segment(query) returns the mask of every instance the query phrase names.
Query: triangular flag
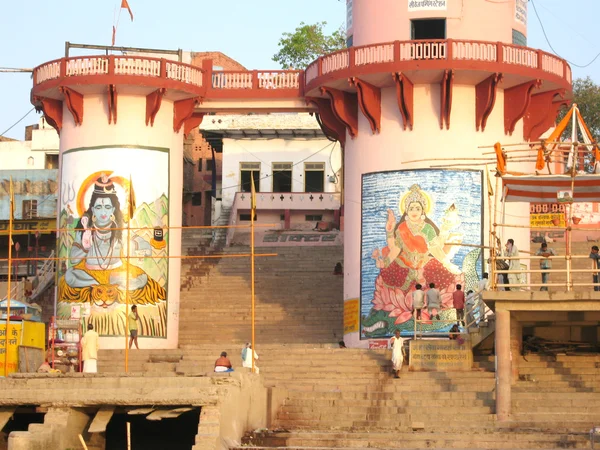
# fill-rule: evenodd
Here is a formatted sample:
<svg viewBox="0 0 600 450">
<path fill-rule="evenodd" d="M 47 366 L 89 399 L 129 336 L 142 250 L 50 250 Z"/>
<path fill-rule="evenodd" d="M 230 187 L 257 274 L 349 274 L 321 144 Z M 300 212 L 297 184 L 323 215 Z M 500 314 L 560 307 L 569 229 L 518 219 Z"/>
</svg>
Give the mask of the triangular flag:
<svg viewBox="0 0 600 450">
<path fill-rule="evenodd" d="M 129 215 L 129 220 L 132 220 L 136 209 L 136 202 L 134 190 L 131 178 L 131 176 L 130 175 L 129 186 L 129 211 L 128 209 Z"/>
<path fill-rule="evenodd" d="M 133 20 L 133 14 L 131 9 L 129 5 L 127 0 L 122 0 L 121 4 L 121 8 L 127 9 L 130 15 L 131 19 L 132 22 Z"/>
<path fill-rule="evenodd" d="M 253 172 L 251 172 L 251 215 L 252 219 L 250 220 L 254 220 L 254 218 L 256 210 L 256 194 L 254 182 Z"/>
</svg>

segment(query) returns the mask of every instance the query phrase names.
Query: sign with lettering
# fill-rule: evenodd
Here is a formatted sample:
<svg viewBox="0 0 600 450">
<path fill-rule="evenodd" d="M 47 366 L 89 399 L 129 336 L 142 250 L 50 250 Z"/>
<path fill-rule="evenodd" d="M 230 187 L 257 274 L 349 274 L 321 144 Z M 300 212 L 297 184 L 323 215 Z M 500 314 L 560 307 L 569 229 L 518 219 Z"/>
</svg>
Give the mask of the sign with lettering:
<svg viewBox="0 0 600 450">
<path fill-rule="evenodd" d="M 461 335 L 464 340 L 437 339 L 417 340 L 413 340 L 409 341 L 410 351 L 409 370 L 422 371 L 454 371 L 471 370 L 473 363 L 473 355 L 470 341 L 466 335 Z"/>
<path fill-rule="evenodd" d="M 557 226 L 561 227 L 565 227 L 565 218 L 564 214 L 530 214 L 530 228 L 544 228 Z M 559 221 L 558 225 L 553 224 L 555 219 Z"/>
<path fill-rule="evenodd" d="M 527 0 L 515 0 L 515 21 L 521 24 L 526 27 L 527 25 Z"/>
<path fill-rule="evenodd" d="M 408 11 L 410 12 L 414 11 L 431 10 L 447 10 L 447 0 L 409 0 L 408 5 Z"/>
<path fill-rule="evenodd" d="M 387 349 L 389 341 L 386 339 L 380 339 L 376 340 L 369 340 L 369 349 Z"/>
<path fill-rule="evenodd" d="M 18 348 L 21 338 L 21 323 L 9 324 L 8 340 L 6 340 L 7 330 L 7 326 L 5 322 L 0 325 L 0 376 L 5 376 L 18 370 Z M 8 357 L 6 358 L 7 349 L 8 351 Z M 8 349 L 6 346 L 7 342 L 8 342 Z"/>
<path fill-rule="evenodd" d="M 352 299 L 344 302 L 344 334 L 347 334 L 359 331 L 359 299 Z"/>
<path fill-rule="evenodd" d="M 51 233 L 57 228 L 56 219 L 44 219 L 42 220 L 17 220 L 13 222 L 13 234 L 18 235 L 22 235 L 39 231 L 44 234 Z M 0 222 L 0 235 L 7 235 L 8 233 L 9 220 L 4 220 Z"/>
</svg>

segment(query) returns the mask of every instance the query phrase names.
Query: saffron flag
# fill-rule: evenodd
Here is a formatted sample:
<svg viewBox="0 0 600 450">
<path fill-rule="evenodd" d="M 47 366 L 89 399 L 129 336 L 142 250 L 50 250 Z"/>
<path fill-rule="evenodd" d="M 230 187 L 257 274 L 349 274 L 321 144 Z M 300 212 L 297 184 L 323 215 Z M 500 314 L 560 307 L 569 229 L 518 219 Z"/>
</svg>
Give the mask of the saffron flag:
<svg viewBox="0 0 600 450">
<path fill-rule="evenodd" d="M 133 14 L 131 9 L 129 5 L 127 0 L 122 0 L 121 4 L 121 8 L 127 9 L 131 18 L 131 21 L 133 21 Z"/>
<path fill-rule="evenodd" d="M 129 216 L 129 220 L 132 220 L 136 209 L 136 202 L 134 190 L 131 178 L 131 176 L 130 175 L 129 186 L 129 211 L 128 209 Z"/>
</svg>

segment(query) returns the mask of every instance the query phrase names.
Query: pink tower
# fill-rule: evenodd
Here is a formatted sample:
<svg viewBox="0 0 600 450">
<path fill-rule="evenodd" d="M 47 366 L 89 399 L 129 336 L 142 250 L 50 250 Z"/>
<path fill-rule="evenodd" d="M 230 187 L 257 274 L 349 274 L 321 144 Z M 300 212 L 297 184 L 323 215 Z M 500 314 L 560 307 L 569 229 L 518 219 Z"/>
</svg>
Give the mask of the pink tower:
<svg viewBox="0 0 600 450">
<path fill-rule="evenodd" d="M 449 319 L 451 297 L 457 283 L 465 290 L 474 288 L 487 267 L 488 250 L 477 247 L 490 244 L 490 220 L 510 216 L 512 223 L 529 225 L 529 204 L 513 203 L 496 212 L 489 211 L 488 186 L 497 189 L 493 171 L 496 162 L 493 148 L 482 149 L 499 141 L 504 145 L 536 140 L 553 125 L 558 111 L 571 95 L 571 70 L 567 63 L 554 55 L 526 47 L 527 2 L 523 0 L 500 2 L 433 0 L 348 0 L 348 48 L 319 58 L 306 69 L 306 98 L 318 108 L 323 127 L 344 144 L 345 340 L 355 346 L 378 345 L 397 329 L 409 334 L 413 326 L 413 293 L 418 283 L 425 289 L 432 282 L 441 293 L 441 305 L 423 311 L 427 318 L 439 315 Z M 529 229 L 509 228 L 500 235 L 502 249 L 510 237 L 521 250 L 529 250 Z M 444 326 L 433 323 L 425 331 L 444 331 Z M 508 170 L 520 171 L 518 164 Z"/>
<path fill-rule="evenodd" d="M 56 313 L 58 319 L 80 318 L 84 323 L 92 323 L 102 337 L 101 348 L 123 348 L 126 333 L 126 304 L 137 306 L 139 320 L 129 320 L 129 326 L 137 326 L 141 348 L 176 348 L 178 338 L 179 298 L 181 260 L 167 257 L 181 255 L 182 188 L 183 134 L 200 123 L 201 117 L 194 110 L 204 92 L 201 69 L 177 61 L 137 56 L 87 56 L 64 58 L 43 64 L 34 70 L 32 101 L 60 135 L 60 185 L 57 253 L 61 260 L 58 266 L 58 301 Z"/>
</svg>

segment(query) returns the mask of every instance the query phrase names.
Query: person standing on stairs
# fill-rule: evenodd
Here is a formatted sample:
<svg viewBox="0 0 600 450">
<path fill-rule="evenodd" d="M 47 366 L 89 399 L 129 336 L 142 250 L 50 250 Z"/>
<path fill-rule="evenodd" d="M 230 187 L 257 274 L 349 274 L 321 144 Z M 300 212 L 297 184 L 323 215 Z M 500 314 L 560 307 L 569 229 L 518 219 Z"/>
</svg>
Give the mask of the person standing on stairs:
<svg viewBox="0 0 600 450">
<path fill-rule="evenodd" d="M 82 349 L 83 371 L 85 373 L 97 373 L 97 356 L 99 348 L 99 338 L 98 334 L 94 329 L 93 324 L 89 323 L 87 327 L 87 331 L 81 341 Z"/>
<path fill-rule="evenodd" d="M 394 336 L 390 338 L 388 343 L 388 347 L 392 349 L 392 356 L 391 360 L 393 365 L 394 377 L 399 379 L 399 375 L 402 368 L 404 357 L 404 340 L 401 336 L 399 330 L 396 330 Z"/>
<path fill-rule="evenodd" d="M 242 367 L 248 368 L 252 369 L 252 356 L 254 356 L 255 363 L 254 364 L 254 373 L 259 374 L 259 369 L 256 364 L 256 360 L 259 358 L 256 352 L 252 350 L 252 346 L 251 343 L 246 343 L 245 347 L 243 348 L 241 356 L 242 358 Z"/>
<path fill-rule="evenodd" d="M 435 287 L 435 283 L 429 283 L 429 290 L 426 291 L 427 304 L 429 315 L 433 319 L 435 315 L 435 319 L 440 320 L 439 312 L 441 308 L 441 297 L 439 291 Z"/>
<path fill-rule="evenodd" d="M 453 305 L 456 311 L 457 325 L 459 327 L 461 323 L 465 325 L 464 317 L 465 295 L 461 285 L 457 283 L 456 290 L 453 294 Z"/>
<path fill-rule="evenodd" d="M 138 339 L 137 341 L 138 335 L 138 324 L 139 316 L 137 312 L 137 306 L 133 305 L 129 314 L 128 322 L 128 326 L 130 335 L 129 348 L 132 348 L 134 342 L 136 347 L 139 351 Z"/>
</svg>

